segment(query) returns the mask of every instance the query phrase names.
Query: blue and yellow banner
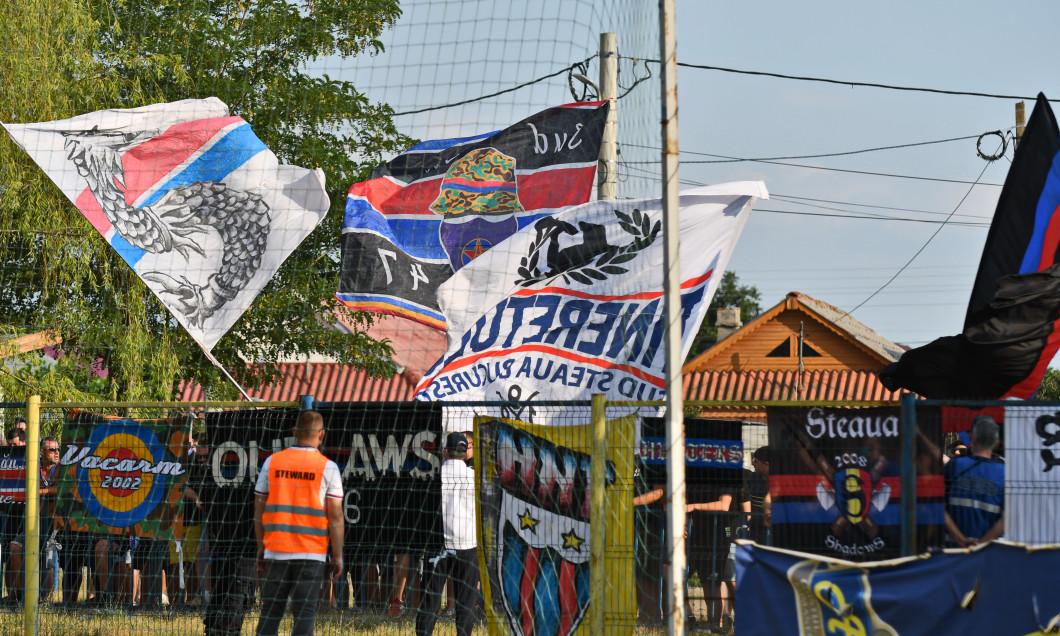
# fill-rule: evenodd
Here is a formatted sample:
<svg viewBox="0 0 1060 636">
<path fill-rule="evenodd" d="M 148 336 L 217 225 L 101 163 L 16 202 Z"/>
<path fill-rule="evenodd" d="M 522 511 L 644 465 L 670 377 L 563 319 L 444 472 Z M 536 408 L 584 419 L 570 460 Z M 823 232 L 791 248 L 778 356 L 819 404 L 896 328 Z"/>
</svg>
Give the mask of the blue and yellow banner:
<svg viewBox="0 0 1060 636">
<path fill-rule="evenodd" d="M 1049 627 L 1060 620 L 1060 591 L 1053 577 L 1060 565 L 1060 548 L 1036 549 L 1005 542 L 988 543 L 971 550 L 933 551 L 914 557 L 869 563 L 857 563 L 785 550 L 739 541 L 736 554 L 736 632 L 742 636 L 774 636 L 785 633 L 806 636 L 933 636 L 941 634 L 977 634 L 1027 636 L 1050 633 Z"/>
</svg>

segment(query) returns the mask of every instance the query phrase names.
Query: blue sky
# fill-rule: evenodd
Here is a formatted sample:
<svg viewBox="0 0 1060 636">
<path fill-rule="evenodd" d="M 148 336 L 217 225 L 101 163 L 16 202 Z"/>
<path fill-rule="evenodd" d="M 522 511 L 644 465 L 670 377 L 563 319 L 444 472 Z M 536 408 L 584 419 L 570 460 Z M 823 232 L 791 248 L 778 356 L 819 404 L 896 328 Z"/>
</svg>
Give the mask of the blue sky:
<svg viewBox="0 0 1060 636">
<path fill-rule="evenodd" d="M 787 291 L 800 291 L 847 311 L 864 303 L 852 315 L 890 339 L 913 347 L 960 331 L 970 290 L 1000 188 L 989 184 L 1003 183 L 1013 152 L 989 165 L 976 155 L 976 139 L 828 158 L 793 159 L 788 162 L 833 169 L 916 176 L 919 180 L 748 162 L 713 164 L 692 163 L 714 158 L 697 153 L 753 158 L 837 153 L 979 135 L 993 130 L 1012 131 L 1016 100 L 944 95 L 802 81 L 684 68 L 679 71 L 681 179 L 687 186 L 743 179 L 763 179 L 775 199 L 756 206 L 729 267 L 762 292 L 763 310 L 780 302 Z M 1030 97 L 1040 91 L 1060 100 L 1060 41 L 1054 35 L 1060 4 L 1039 0 L 1014 5 L 980 0 L 960 2 L 796 3 L 778 1 L 712 2 L 677 1 L 679 62 L 807 77 Z M 541 0 L 537 2 L 408 0 L 398 27 L 384 38 L 387 54 L 323 69 L 330 75 L 352 80 L 373 99 L 389 102 L 398 112 L 453 103 L 532 81 L 596 52 L 599 31 L 617 31 L 622 56 L 657 59 L 657 3 L 626 0 Z M 503 127 L 549 105 L 572 101 L 565 74 L 495 98 L 396 118 L 402 129 L 419 138 L 466 135 Z M 626 177 L 619 194 L 644 197 L 657 183 L 654 161 L 658 132 L 658 84 L 649 79 L 620 101 L 619 134 Z M 622 83 L 630 84 L 634 71 L 628 58 L 622 66 Z M 983 150 L 996 152 L 999 138 L 984 137 Z M 866 302 L 912 258 L 912 262 L 892 283 Z M 838 218 L 819 214 L 877 216 L 882 219 Z M 598 73 L 594 60 L 586 69 L 591 78 Z M 956 212 L 941 231 L 939 221 Z"/>
</svg>

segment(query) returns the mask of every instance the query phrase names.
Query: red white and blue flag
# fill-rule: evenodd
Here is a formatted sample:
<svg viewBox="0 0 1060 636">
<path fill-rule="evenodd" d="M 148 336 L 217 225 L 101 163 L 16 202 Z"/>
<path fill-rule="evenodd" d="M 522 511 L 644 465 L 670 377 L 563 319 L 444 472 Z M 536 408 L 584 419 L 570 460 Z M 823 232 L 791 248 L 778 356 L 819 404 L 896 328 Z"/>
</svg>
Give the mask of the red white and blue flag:
<svg viewBox="0 0 1060 636">
<path fill-rule="evenodd" d="M 349 192 L 343 226 L 342 271 L 336 297 L 350 308 L 405 317 L 442 330 L 446 323 L 435 297 L 438 286 L 473 259 L 527 225 L 562 208 L 586 203 L 591 196 L 608 102 L 574 103 L 542 111 L 505 129 L 471 137 L 426 141 L 373 170 L 371 180 L 354 184 Z"/>
<path fill-rule="evenodd" d="M 438 298 L 448 323 L 448 350 L 418 385 L 418 400 L 486 400 L 510 403 L 501 414 L 541 425 L 545 413 L 536 413 L 525 402 L 535 400 L 583 400 L 598 392 L 613 400 L 659 400 L 665 397 L 662 209 L 660 200 L 598 201 L 542 218 L 456 272 L 439 290 Z M 756 198 L 769 198 L 763 182 L 738 182 L 685 191 L 680 197 L 682 356 L 687 354 Z"/>
<path fill-rule="evenodd" d="M 233 325 L 291 252 L 315 228 L 329 207 L 323 173 L 281 164 L 241 117 L 230 116 L 226 105 L 213 97 L 201 100 L 186 100 L 131 109 L 99 111 L 64 120 L 31 124 L 4 124 L 4 128 L 46 173 L 191 334 L 208 350 Z"/>
</svg>

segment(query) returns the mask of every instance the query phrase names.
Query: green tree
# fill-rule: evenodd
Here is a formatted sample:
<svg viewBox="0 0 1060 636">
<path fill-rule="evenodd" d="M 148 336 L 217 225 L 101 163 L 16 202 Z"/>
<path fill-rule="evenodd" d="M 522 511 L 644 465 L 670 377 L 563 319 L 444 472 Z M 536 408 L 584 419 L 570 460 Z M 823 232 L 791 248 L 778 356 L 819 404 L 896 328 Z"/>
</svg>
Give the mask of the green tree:
<svg viewBox="0 0 1060 636">
<path fill-rule="evenodd" d="M 110 107 L 130 107 L 163 101 L 218 96 L 247 121 L 282 162 L 325 170 L 332 207 L 322 223 L 287 260 L 250 309 L 215 347 L 213 354 L 247 386 L 276 378 L 273 365 L 255 372 L 246 362 L 270 362 L 288 356 L 324 354 L 380 374 L 393 373 L 388 346 L 366 337 L 370 315 L 345 311 L 334 298 L 339 272 L 339 244 L 346 189 L 383 159 L 413 142 L 395 129 L 388 105 L 373 104 L 350 83 L 312 74 L 306 68 L 322 56 L 337 64 L 356 54 L 370 55 L 382 49 L 378 37 L 401 15 L 397 0 L 208 0 L 21 0 L 1 8 L 0 120 L 18 122 L 43 121 Z M 232 397 L 236 393 L 139 279 L 20 150 L 6 138 L 0 144 L 0 241 L 0 324 L 16 334 L 54 327 L 78 352 L 54 370 L 85 391 L 111 399 L 167 399 L 181 379 L 193 379 L 216 390 L 211 395 Z M 87 383 L 83 360 L 100 361 L 111 373 L 106 383 Z M 355 326 L 354 334 L 333 329 L 336 314 Z M 29 391 L 39 372 L 13 381 Z"/>
<path fill-rule="evenodd" d="M 754 285 L 740 285 L 737 273 L 727 270 L 723 275 L 716 292 L 710 304 L 705 318 L 695 338 L 686 362 L 709 348 L 717 342 L 717 313 L 719 308 L 739 307 L 741 320 L 745 324 L 761 313 L 760 301 L 762 296 Z"/>
<path fill-rule="evenodd" d="M 1041 383 L 1033 399 L 1045 401 L 1060 401 L 1060 369 L 1051 367 L 1046 370 Z"/>
</svg>

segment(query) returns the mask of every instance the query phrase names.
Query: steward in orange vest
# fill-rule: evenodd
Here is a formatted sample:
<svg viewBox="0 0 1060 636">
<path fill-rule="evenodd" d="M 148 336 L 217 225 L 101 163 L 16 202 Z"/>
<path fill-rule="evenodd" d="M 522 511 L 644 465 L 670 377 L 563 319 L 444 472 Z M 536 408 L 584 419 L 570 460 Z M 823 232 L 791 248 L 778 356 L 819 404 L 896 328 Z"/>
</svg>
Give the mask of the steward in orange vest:
<svg viewBox="0 0 1060 636">
<path fill-rule="evenodd" d="M 338 466 L 318 451 L 325 434 L 322 416 L 314 410 L 302 411 L 294 429 L 297 445 L 272 455 L 264 462 L 255 487 L 255 531 L 258 547 L 259 568 L 265 573 L 262 588 L 263 607 L 256 634 L 263 636 L 276 635 L 290 596 L 294 620 L 292 635 L 311 635 L 330 543 L 330 575 L 337 580 L 343 571 L 344 520 L 342 510 L 343 494 Z"/>
</svg>

